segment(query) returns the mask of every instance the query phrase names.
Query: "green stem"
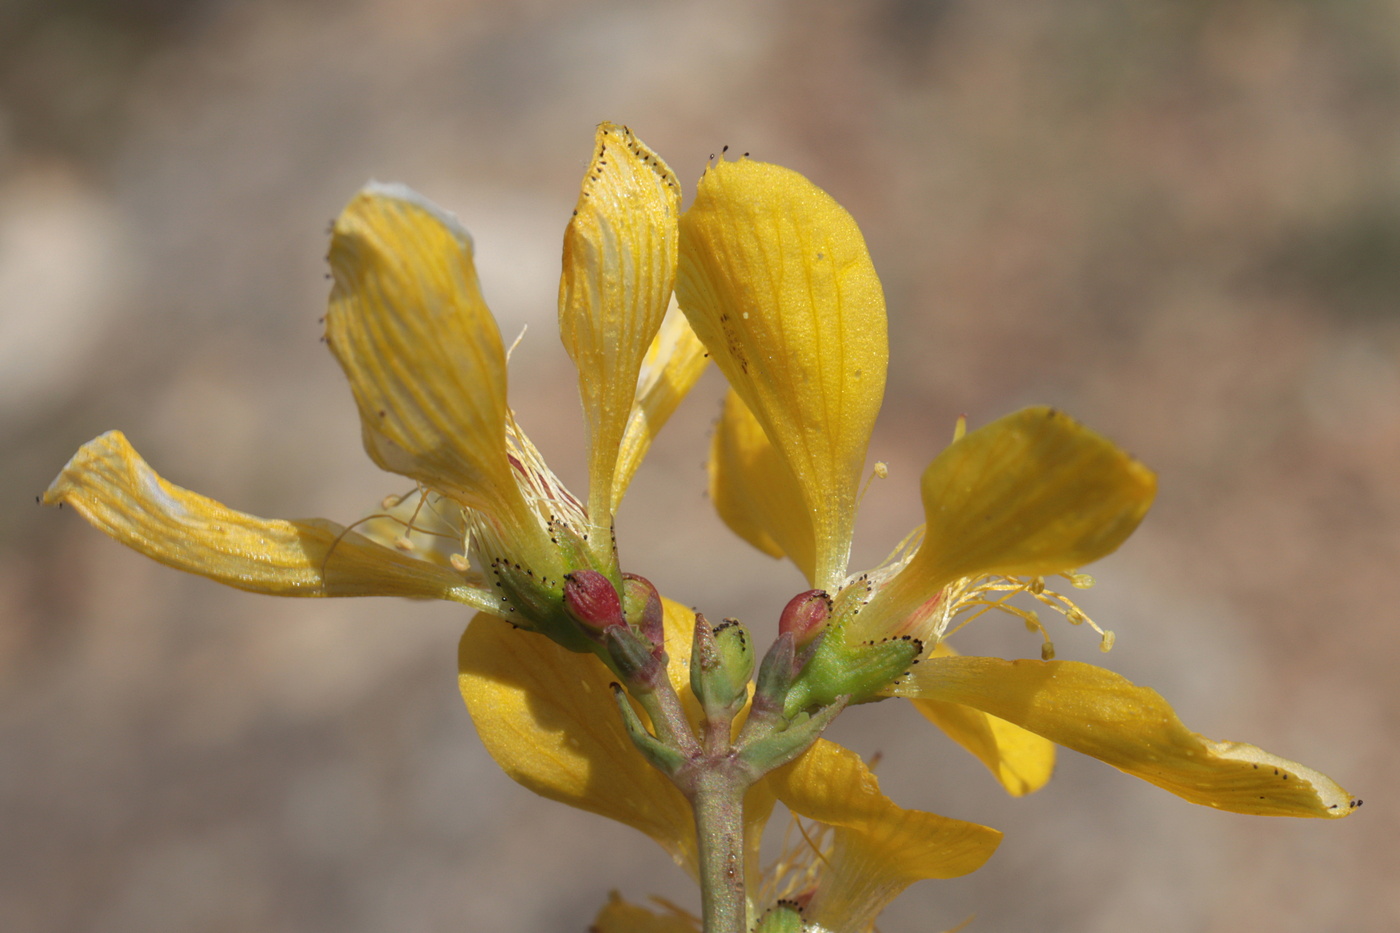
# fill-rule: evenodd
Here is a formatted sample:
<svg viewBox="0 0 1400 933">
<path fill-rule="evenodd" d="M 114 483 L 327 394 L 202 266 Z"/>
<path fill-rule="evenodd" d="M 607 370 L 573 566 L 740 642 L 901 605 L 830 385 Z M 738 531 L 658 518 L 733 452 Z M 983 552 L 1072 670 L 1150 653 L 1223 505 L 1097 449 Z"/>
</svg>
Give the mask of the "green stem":
<svg viewBox="0 0 1400 933">
<path fill-rule="evenodd" d="M 690 797 L 696 820 L 704 933 L 744 933 L 747 929 L 747 903 L 745 893 L 743 800 L 748 785 L 743 770 L 735 759 L 710 760 L 710 767 L 695 772 L 693 790 Z"/>
</svg>

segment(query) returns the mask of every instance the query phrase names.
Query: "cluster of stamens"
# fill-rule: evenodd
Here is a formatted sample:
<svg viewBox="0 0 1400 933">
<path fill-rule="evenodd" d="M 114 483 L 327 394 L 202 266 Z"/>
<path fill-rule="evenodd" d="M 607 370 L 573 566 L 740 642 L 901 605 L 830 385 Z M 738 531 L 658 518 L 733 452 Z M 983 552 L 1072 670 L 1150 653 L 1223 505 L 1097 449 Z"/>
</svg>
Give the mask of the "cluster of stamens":
<svg viewBox="0 0 1400 933">
<path fill-rule="evenodd" d="M 1061 616 L 1072 625 L 1087 625 L 1100 635 L 1100 651 L 1107 652 L 1114 646 L 1114 632 L 1103 630 L 1068 597 L 1046 586 L 1046 579 L 1040 576 L 1027 578 L 999 575 L 981 575 L 959 579 L 945 590 L 931 619 L 932 645 L 961 630 L 974 620 L 991 611 L 999 611 L 1018 617 L 1029 631 L 1039 633 L 1043 640 L 1041 651 L 1042 659 L 1051 661 L 1055 656 L 1054 643 L 1038 612 L 1012 603 L 1014 597 L 1024 594 Z M 1068 581 L 1075 589 L 1087 589 L 1093 585 L 1093 578 L 1088 574 L 1064 573 L 1056 575 Z"/>
</svg>

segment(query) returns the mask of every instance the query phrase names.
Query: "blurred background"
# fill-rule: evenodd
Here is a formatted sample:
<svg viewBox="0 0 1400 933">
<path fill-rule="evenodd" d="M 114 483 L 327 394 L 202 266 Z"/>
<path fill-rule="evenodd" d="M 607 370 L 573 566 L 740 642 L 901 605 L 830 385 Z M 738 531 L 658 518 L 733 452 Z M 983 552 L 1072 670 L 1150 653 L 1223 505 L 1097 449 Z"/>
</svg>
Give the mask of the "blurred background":
<svg viewBox="0 0 1400 933">
<path fill-rule="evenodd" d="M 285 601 L 239 593 L 152 564 L 35 498 L 81 442 L 119 427 L 165 477 L 257 515 L 356 518 L 401 484 L 363 456 L 351 395 L 319 338 L 327 222 L 368 178 L 405 182 L 457 213 L 476 238 L 480 277 L 507 340 L 529 327 L 511 362 L 512 401 L 528 431 L 575 490 L 584 487 L 575 376 L 554 332 L 560 242 L 599 120 L 625 122 L 667 159 L 687 189 L 722 145 L 798 169 L 835 195 L 861 223 L 888 294 L 892 358 L 886 407 L 870 452 L 891 468 L 864 501 L 855 566 L 873 566 L 920 517 L 916 478 L 965 412 L 974 426 L 1027 403 L 1057 404 L 1136 453 L 1160 473 L 1158 505 L 1124 551 L 1100 564 L 1082 606 L 1119 637 L 1107 660 L 1090 632 L 1056 631 L 1060 657 L 1099 660 L 1170 697 L 1187 724 L 1213 737 L 1245 740 L 1328 771 L 1368 804 L 1344 823 L 1252 819 L 1198 808 L 1070 752 L 1044 792 L 1013 801 L 967 756 L 898 703 L 851 711 L 835 733 L 864 754 L 881 753 L 883 787 L 899 802 L 1007 830 L 1002 851 L 973 877 L 912 887 L 882 918 L 881 929 L 1015 931 L 1382 931 L 1400 927 L 1396 582 L 1400 535 L 1400 7 L 1395 2 L 1015 0 L 456 2 L 448 0 L 4 0 L 0 12 L 0 583 L 0 929 L 8 931 L 583 931 L 611 888 L 695 904 L 689 884 L 652 843 L 629 830 L 533 797 L 500 775 L 481 749 L 453 682 L 463 610 L 391 600 Z M 770 632 L 799 575 L 728 537 L 705 500 L 702 462 L 721 387 L 711 372 L 663 435 L 619 517 L 624 561 L 676 599 Z M 1036 657 L 1039 643 L 1007 620 L 980 624 L 960 648 Z"/>
</svg>

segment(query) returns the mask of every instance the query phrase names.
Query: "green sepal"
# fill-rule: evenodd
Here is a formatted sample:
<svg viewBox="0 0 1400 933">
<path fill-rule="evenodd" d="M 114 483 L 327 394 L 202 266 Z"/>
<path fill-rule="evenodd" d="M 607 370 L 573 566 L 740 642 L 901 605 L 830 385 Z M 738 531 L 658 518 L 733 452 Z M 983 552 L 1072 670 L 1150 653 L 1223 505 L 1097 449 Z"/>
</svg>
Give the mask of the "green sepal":
<svg viewBox="0 0 1400 933">
<path fill-rule="evenodd" d="M 799 905 L 793 900 L 780 900 L 763 915 L 753 929 L 753 933 L 803 933 L 806 929 Z"/>
<path fill-rule="evenodd" d="M 657 689 L 666 676 L 667 657 L 664 651 L 658 651 L 645 636 L 625 626 L 614 626 L 603 631 L 603 642 L 605 650 L 604 660 L 633 693 L 650 693 Z"/>
<path fill-rule="evenodd" d="M 811 746 L 830 723 L 848 705 L 844 697 L 811 713 L 799 713 L 791 723 L 775 721 L 768 724 L 767 728 L 755 729 L 751 734 L 747 728 L 737 745 L 739 757 L 757 778 L 794 760 Z"/>
<path fill-rule="evenodd" d="M 909 635 L 879 642 L 847 645 L 840 632 L 829 631 L 797 676 L 784 701 L 784 715 L 790 718 L 797 713 L 814 706 L 826 706 L 842 696 L 848 697 L 851 705 L 876 699 L 882 690 L 906 672 L 922 651 L 922 643 Z"/>
<path fill-rule="evenodd" d="M 686 763 L 687 759 L 682 753 L 666 744 L 649 732 L 632 706 L 625 692 L 618 683 L 610 684 L 623 721 L 624 727 L 633 744 L 650 764 L 669 777 L 676 775 Z"/>
<path fill-rule="evenodd" d="M 491 564 L 503 602 L 502 608 L 497 614 L 505 620 L 522 628 L 541 633 L 568 650 L 581 653 L 596 651 L 596 646 L 587 636 L 565 606 L 563 580 L 551 580 L 518 563 L 500 557 Z"/>
</svg>

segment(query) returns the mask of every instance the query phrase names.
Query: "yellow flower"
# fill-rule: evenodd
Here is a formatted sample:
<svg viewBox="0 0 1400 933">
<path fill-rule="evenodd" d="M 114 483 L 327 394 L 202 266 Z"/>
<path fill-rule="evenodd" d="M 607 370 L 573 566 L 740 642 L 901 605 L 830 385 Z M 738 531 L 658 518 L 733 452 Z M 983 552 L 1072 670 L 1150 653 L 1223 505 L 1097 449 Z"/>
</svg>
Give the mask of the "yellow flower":
<svg viewBox="0 0 1400 933">
<path fill-rule="evenodd" d="M 460 688 L 484 744 L 506 774 L 538 794 L 623 822 L 651 836 L 692 876 L 697 872 L 694 819 L 687 801 L 670 781 L 634 752 L 607 685 L 614 678 L 596 657 L 569 652 L 544 638 L 524 638 L 496 617 L 480 613 L 465 632 L 459 651 Z M 851 933 L 869 928 L 880 911 L 909 884 L 921 879 L 957 877 L 977 870 L 997 848 L 1002 834 L 987 827 L 899 807 L 887 798 L 859 756 L 834 743 L 820 739 L 805 755 L 761 780 L 746 796 L 747 889 L 755 917 L 790 890 L 771 891 L 768 902 L 753 900 L 764 891 L 757 847 L 775 802 L 830 828 L 832 844 L 806 900 L 805 918 L 817 928 Z M 694 613 L 667 599 L 664 603 L 670 679 L 696 724 L 701 716 L 689 686 L 690 637 Z M 614 902 L 599 921 L 599 930 L 686 930 L 684 917 L 657 918 L 645 910 Z"/>
<path fill-rule="evenodd" d="M 579 383 L 589 430 L 589 493 L 587 509 L 561 485 L 517 424 L 507 404 L 506 352 L 478 284 L 471 239 L 456 219 L 403 186 L 371 184 L 354 198 L 334 224 L 329 259 L 335 281 L 325 322 L 327 343 L 345 371 L 360 413 L 365 448 L 376 465 L 414 481 L 414 493 L 388 498 L 380 511 L 349 528 L 322 520 L 268 520 L 239 512 L 160 479 L 117 431 L 104 434 L 81 448 L 43 496 L 47 503 L 67 502 L 106 534 L 159 561 L 245 590 L 287 596 L 403 596 L 446 599 L 511 616 L 519 586 L 511 574 L 557 591 L 562 574 L 583 565 L 617 576 L 611 518 L 651 440 L 706 365 L 703 349 L 679 314 L 666 317 L 676 262 L 679 191 L 669 168 L 624 127 L 604 123 L 566 233 L 560 293 L 561 336 L 579 368 Z"/>
<path fill-rule="evenodd" d="M 1077 623 L 1087 621 L 1070 600 L 1046 588 L 1044 577 L 1063 574 L 1078 586 L 1087 580 L 1070 572 L 1115 550 L 1137 526 L 1155 494 L 1155 476 L 1111 443 L 1050 408 L 1025 409 L 958 437 L 924 471 L 921 485 L 925 519 L 886 566 L 860 575 L 846 572 L 856 501 L 873 420 L 882 398 L 887 352 L 881 290 L 855 221 L 827 195 L 795 172 L 745 159 L 714 164 L 702 179 L 693 205 L 682 217 L 677 293 L 680 305 L 731 385 L 710 457 L 712 499 L 731 530 L 771 556 L 791 558 L 813 586 L 832 594 L 831 650 L 857 651 L 866 643 L 910 636 L 923 650 L 910 674 L 884 691 L 913 699 L 922 712 L 980 758 L 1012 794 L 1027 793 L 1049 780 L 1054 742 L 1099 758 L 1194 802 L 1242 813 L 1340 817 L 1360 804 L 1323 774 L 1248 745 L 1211 741 L 1186 729 L 1159 695 L 1087 663 L 956 657 L 942 641 L 963 614 L 1006 608 L 1044 632 L 1038 616 L 1005 604 L 1006 596 L 1023 591 Z"/>
</svg>

